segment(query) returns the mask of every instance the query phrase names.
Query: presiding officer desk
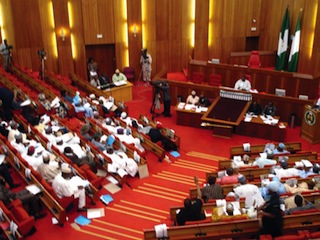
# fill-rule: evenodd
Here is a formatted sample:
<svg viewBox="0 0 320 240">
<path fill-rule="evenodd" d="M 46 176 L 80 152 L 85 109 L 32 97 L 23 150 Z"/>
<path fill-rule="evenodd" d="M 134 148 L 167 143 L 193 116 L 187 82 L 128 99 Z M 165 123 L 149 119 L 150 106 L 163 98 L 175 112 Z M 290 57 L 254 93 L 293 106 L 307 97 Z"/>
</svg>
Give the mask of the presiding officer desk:
<svg viewBox="0 0 320 240">
<path fill-rule="evenodd" d="M 256 68 L 249 68 L 245 66 L 226 64 L 215 64 L 205 61 L 190 60 L 188 67 L 188 81 L 168 80 L 170 88 L 171 104 L 175 106 L 178 102 L 178 97 L 185 100 L 192 90 L 195 90 L 198 96 L 203 95 L 211 99 L 218 97 L 221 87 L 213 86 L 208 84 L 211 74 L 217 74 L 221 75 L 222 79 L 221 83 L 223 87 L 233 88 L 235 83 L 243 74 L 247 74 L 251 76 L 251 84 L 254 89 L 257 89 L 258 93 L 252 93 L 252 99 L 258 102 L 262 107 L 270 102 L 273 102 L 277 109 L 277 114 L 283 122 L 289 122 L 290 118 L 294 113 L 295 117 L 295 124 L 300 126 L 302 123 L 302 118 L 305 105 L 313 105 L 314 101 L 318 96 L 319 77 L 314 77 L 307 74 L 283 72 Z M 204 81 L 200 84 L 192 83 L 192 76 L 193 72 L 202 72 L 204 75 Z M 275 88 L 286 89 L 286 96 L 283 97 L 275 95 Z M 310 100 L 299 99 L 299 95 L 307 95 Z"/>
</svg>

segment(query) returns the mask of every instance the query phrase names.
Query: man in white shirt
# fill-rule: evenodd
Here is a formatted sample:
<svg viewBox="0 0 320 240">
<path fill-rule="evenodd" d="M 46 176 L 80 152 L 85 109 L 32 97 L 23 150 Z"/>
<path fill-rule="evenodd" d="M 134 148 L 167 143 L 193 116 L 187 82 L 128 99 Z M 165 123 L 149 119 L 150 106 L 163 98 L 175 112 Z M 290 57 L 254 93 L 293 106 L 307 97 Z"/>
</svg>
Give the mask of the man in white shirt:
<svg viewBox="0 0 320 240">
<path fill-rule="evenodd" d="M 251 84 L 249 80 L 245 78 L 247 77 L 244 74 L 241 79 L 237 80 L 237 82 L 235 84 L 234 89 L 239 90 L 250 91 L 251 89 Z"/>
<path fill-rule="evenodd" d="M 191 104 L 196 105 L 198 104 L 200 99 L 199 96 L 197 96 L 195 91 L 193 90 L 192 90 L 190 95 L 187 97 L 186 102 L 187 104 Z"/>
<path fill-rule="evenodd" d="M 246 180 L 245 176 L 242 175 L 238 177 L 238 180 L 241 185 L 235 188 L 234 189 L 234 193 L 240 198 L 245 198 L 245 207 L 247 208 L 254 207 L 258 207 L 263 205 L 264 204 L 264 200 L 261 193 L 259 189 L 256 185 L 250 184 L 247 183 Z"/>
<path fill-rule="evenodd" d="M 55 192 L 59 198 L 74 196 L 74 198 L 79 198 L 78 209 L 78 211 L 85 211 L 88 209 L 84 206 L 86 205 L 86 200 L 85 187 L 89 185 L 88 181 L 86 181 L 82 179 L 78 176 L 72 176 L 72 172 L 70 167 L 63 167 L 61 171 L 63 173 L 56 175 L 52 183 L 52 187 Z"/>
</svg>

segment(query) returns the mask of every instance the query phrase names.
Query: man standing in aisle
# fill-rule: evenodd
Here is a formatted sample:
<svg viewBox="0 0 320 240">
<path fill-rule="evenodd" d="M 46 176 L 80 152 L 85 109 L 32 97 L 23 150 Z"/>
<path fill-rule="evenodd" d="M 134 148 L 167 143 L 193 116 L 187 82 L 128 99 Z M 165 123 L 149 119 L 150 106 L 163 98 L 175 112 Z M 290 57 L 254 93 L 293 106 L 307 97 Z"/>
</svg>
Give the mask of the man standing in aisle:
<svg viewBox="0 0 320 240">
<path fill-rule="evenodd" d="M 140 59 L 140 63 L 142 67 L 143 79 L 144 82 L 150 82 L 151 80 L 151 73 L 152 69 L 151 65 L 152 61 L 151 55 L 147 53 L 147 49 L 142 49 L 142 51 Z"/>
</svg>

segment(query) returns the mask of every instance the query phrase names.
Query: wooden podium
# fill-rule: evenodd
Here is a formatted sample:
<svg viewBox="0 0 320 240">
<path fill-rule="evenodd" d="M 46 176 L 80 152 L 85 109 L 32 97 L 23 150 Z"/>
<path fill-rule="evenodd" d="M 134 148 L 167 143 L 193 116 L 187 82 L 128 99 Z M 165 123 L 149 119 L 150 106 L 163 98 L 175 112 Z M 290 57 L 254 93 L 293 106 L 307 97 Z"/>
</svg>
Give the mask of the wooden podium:
<svg viewBox="0 0 320 240">
<path fill-rule="evenodd" d="M 305 138 L 313 144 L 318 143 L 320 142 L 320 110 L 318 109 L 314 109 L 309 105 L 305 105 L 304 108 L 304 113 L 302 119 L 301 133 L 301 137 Z"/>
</svg>

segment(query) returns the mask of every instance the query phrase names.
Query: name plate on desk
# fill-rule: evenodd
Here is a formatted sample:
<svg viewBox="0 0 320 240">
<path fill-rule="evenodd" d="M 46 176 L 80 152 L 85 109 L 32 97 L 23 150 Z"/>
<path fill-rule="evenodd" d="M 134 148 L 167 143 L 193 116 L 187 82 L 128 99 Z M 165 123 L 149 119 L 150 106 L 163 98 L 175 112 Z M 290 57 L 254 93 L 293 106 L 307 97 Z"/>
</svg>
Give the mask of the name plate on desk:
<svg viewBox="0 0 320 240">
<path fill-rule="evenodd" d="M 220 90 L 220 97 L 232 99 L 247 101 L 251 101 L 252 99 L 252 94 L 247 93 L 239 92 L 232 91 Z"/>
</svg>

